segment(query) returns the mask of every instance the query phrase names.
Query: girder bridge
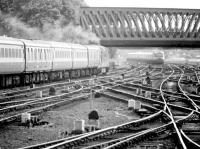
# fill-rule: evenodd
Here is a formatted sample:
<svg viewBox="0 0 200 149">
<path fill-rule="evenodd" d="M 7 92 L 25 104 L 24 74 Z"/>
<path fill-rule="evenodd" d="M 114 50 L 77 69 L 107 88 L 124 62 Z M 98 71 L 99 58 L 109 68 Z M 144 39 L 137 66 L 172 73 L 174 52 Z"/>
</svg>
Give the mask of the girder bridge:
<svg viewBox="0 0 200 149">
<path fill-rule="evenodd" d="M 89 30 L 95 33 L 101 40 L 101 44 L 105 46 L 118 46 L 122 47 L 141 46 L 156 47 L 154 46 L 179 47 L 200 47 L 200 10 L 192 9 L 173 9 L 151 8 L 114 8 L 86 7 L 82 7 L 80 14 L 80 24 L 84 29 Z"/>
</svg>

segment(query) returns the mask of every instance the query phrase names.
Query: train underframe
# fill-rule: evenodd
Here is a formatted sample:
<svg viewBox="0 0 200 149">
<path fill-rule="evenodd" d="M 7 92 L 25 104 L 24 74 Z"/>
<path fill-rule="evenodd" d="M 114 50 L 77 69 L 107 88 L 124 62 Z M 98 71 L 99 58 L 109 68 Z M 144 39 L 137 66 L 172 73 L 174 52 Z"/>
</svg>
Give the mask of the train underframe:
<svg viewBox="0 0 200 149">
<path fill-rule="evenodd" d="M 0 89 L 10 88 L 22 86 L 26 86 L 32 84 L 38 84 L 47 83 L 55 81 L 59 81 L 64 80 L 77 78 L 90 76 L 95 75 L 102 73 L 103 68 L 99 69 L 96 67 L 94 68 L 77 69 L 73 70 L 65 70 L 46 72 L 48 71 L 38 72 L 31 72 L 19 74 L 8 74 L 0 75 Z"/>
</svg>

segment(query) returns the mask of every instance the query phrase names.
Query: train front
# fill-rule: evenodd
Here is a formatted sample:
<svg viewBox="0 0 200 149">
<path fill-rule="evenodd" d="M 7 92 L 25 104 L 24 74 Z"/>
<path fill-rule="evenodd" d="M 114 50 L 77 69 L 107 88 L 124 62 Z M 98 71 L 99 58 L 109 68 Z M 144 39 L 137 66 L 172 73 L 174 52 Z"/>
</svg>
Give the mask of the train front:
<svg viewBox="0 0 200 149">
<path fill-rule="evenodd" d="M 151 64 L 155 64 L 159 65 L 164 63 L 164 52 L 160 51 L 139 51 L 135 52 L 132 52 L 128 54 L 127 61 L 131 64 L 138 63 Z"/>
</svg>

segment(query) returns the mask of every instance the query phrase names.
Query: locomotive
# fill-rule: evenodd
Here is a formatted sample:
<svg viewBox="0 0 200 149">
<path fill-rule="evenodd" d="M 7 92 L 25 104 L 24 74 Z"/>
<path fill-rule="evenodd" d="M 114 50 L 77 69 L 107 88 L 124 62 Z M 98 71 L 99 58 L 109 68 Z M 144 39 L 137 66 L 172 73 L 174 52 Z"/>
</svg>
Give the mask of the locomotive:
<svg viewBox="0 0 200 149">
<path fill-rule="evenodd" d="M 147 52 L 135 52 L 129 53 L 129 56 L 127 57 L 127 61 L 131 63 L 139 62 L 141 63 L 156 64 L 163 64 L 164 62 L 164 52 L 160 51 L 151 51 Z"/>
<path fill-rule="evenodd" d="M 0 88 L 4 88 L 16 86 L 27 85 L 34 83 L 41 83 L 64 79 L 75 78 L 86 76 L 95 75 L 99 73 L 105 73 L 108 71 L 109 63 L 108 49 L 102 46 L 94 45 L 84 45 L 68 43 L 36 40 L 29 40 L 6 37 L 1 36 L 0 39 Z"/>
</svg>

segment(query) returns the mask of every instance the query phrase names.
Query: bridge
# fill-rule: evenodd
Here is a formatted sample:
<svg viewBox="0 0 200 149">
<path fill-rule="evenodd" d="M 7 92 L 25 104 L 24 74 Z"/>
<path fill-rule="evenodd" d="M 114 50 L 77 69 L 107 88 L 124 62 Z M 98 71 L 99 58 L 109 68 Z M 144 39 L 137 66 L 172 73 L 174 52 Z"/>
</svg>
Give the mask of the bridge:
<svg viewBox="0 0 200 149">
<path fill-rule="evenodd" d="M 192 9 L 173 9 L 151 8 L 118 8 L 112 7 L 108 8 L 92 7 L 82 7 L 80 11 L 80 24 L 84 29 L 89 30 L 95 33 L 100 39 L 101 44 L 105 46 L 133 47 L 142 46 L 155 47 L 159 46 L 166 47 L 200 47 L 200 10 Z"/>
</svg>

